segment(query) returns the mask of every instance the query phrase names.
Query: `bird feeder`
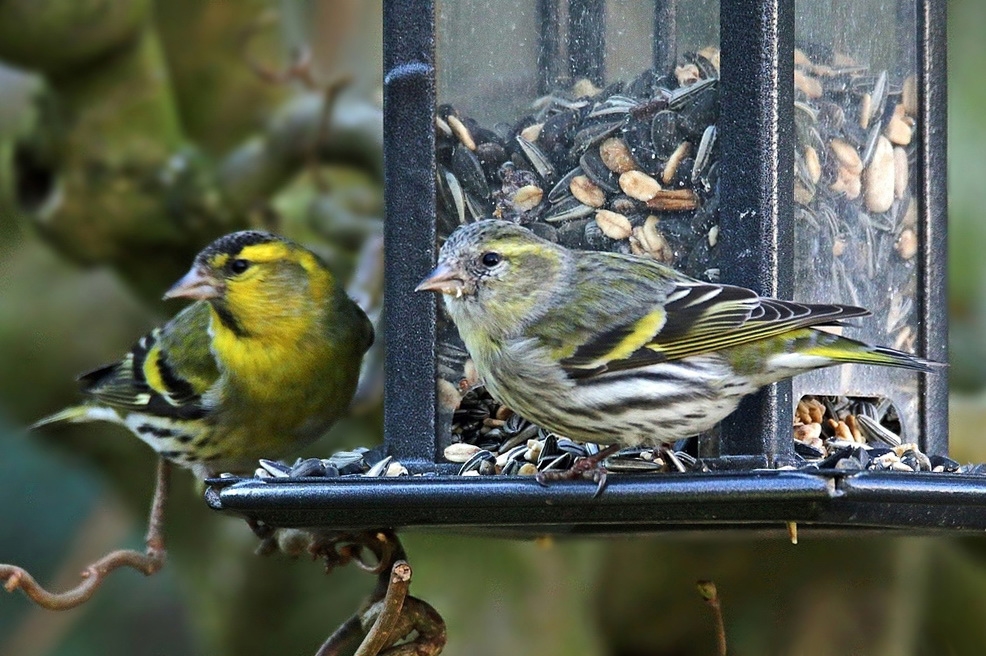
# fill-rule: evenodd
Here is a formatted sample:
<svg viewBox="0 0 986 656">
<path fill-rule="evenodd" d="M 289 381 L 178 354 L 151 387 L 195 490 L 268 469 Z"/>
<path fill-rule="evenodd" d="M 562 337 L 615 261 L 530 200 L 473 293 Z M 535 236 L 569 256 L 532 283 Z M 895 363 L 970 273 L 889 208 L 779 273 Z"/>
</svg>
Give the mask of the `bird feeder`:
<svg viewBox="0 0 986 656">
<path fill-rule="evenodd" d="M 211 505 L 277 526 L 356 528 L 413 526 L 506 534 L 601 533 L 810 526 L 822 529 L 979 530 L 986 528 L 986 480 L 976 467 L 959 468 L 947 455 L 947 374 L 850 365 L 818 371 L 751 395 L 718 429 L 679 449 L 689 465 L 684 473 L 612 473 L 600 497 L 591 481 L 559 481 L 544 487 L 504 458 L 503 443 L 529 429 L 481 394 L 456 331 L 434 296 L 411 291 L 433 266 L 441 240 L 460 224 L 491 216 L 512 220 L 570 248 L 608 250 L 654 257 L 698 278 L 749 287 L 765 295 L 816 303 L 833 302 L 865 306 L 874 314 L 841 328 L 846 335 L 945 362 L 945 0 L 710 1 L 500 0 L 389 0 L 384 7 L 387 343 L 384 451 L 412 474 L 398 477 L 279 478 L 215 482 L 209 494 Z M 459 442 L 467 455 L 484 446 L 491 454 L 468 466 L 446 459 Z M 540 463 L 536 443 L 516 462 Z"/>
</svg>

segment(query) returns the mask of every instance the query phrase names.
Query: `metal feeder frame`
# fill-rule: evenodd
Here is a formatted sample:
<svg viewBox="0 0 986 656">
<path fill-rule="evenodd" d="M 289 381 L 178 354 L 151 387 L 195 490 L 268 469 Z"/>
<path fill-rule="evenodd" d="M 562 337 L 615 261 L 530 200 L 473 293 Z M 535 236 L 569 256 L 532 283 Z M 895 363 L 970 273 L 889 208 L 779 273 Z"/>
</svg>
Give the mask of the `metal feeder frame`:
<svg viewBox="0 0 986 656">
<path fill-rule="evenodd" d="M 986 476 L 956 474 L 769 470 L 795 459 L 791 434 L 792 384 L 776 384 L 749 398 L 722 425 L 719 458 L 705 460 L 715 470 L 710 473 L 610 476 L 603 494 L 594 499 L 595 483 L 565 480 L 543 488 L 532 477 L 500 476 L 466 478 L 454 475 L 459 465 L 440 464 L 442 448 L 436 433 L 435 346 L 437 307 L 434 296 L 411 291 L 434 264 L 436 237 L 435 140 L 435 2 L 431 0 L 386 0 L 384 7 L 386 226 L 386 343 L 385 442 L 388 453 L 418 476 L 394 478 L 280 479 L 212 480 L 206 496 L 211 506 L 274 526 L 347 530 L 380 527 L 420 527 L 500 535 L 603 534 L 734 529 L 784 531 L 785 522 L 796 522 L 806 529 L 946 532 L 986 530 Z M 794 77 L 795 0 L 721 0 L 720 155 L 720 227 L 731 238 L 723 241 L 722 280 L 767 294 L 789 299 L 793 291 Z M 919 352 L 929 359 L 945 362 L 947 335 L 945 284 L 946 226 L 945 0 L 916 0 L 917 76 L 920 93 L 918 197 L 922 200 L 918 223 L 922 247 L 918 256 Z M 570 48 L 572 73 L 600 81 L 604 51 L 602 39 L 582 37 L 597 32 L 604 3 L 598 0 L 570 0 L 569 40 L 591 46 Z M 947 455 L 947 375 L 922 375 L 918 444 L 925 453 Z M 545 92 L 560 62 L 556 2 L 539 0 L 541 41 L 540 84 Z M 675 0 L 656 0 L 653 63 L 667 69 L 675 61 Z"/>
</svg>

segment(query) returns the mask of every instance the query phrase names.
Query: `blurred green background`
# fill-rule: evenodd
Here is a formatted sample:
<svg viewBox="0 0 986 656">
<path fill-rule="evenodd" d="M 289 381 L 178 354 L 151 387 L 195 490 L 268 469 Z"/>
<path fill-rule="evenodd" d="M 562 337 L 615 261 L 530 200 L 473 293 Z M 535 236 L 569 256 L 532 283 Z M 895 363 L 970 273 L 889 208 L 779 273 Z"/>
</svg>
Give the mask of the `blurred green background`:
<svg viewBox="0 0 986 656">
<path fill-rule="evenodd" d="M 250 63 L 282 71 L 300 46 L 311 43 L 315 87 L 323 88 L 342 72 L 354 77 L 339 103 L 339 116 L 371 121 L 380 114 L 380 3 L 355 0 L 268 1 L 264 0 L 105 0 L 99 4 L 0 1 L 0 59 L 13 67 L 0 69 L 0 488 L 0 561 L 22 565 L 59 590 L 72 583 L 83 564 L 120 545 L 140 548 L 155 463 L 145 446 L 118 429 L 97 425 L 26 435 L 24 425 L 76 399 L 74 375 L 116 357 L 139 335 L 175 310 L 154 300 L 208 237 L 240 226 L 273 226 L 318 246 L 341 272 L 353 271 L 360 246 L 379 231 L 382 214 L 378 133 L 333 123 L 317 169 L 297 134 L 316 135 L 321 96 L 301 81 L 264 82 Z M 980 654 L 986 645 L 986 544 L 980 539 L 811 538 L 794 547 L 781 538 L 632 539 L 537 543 L 409 533 L 404 539 L 416 574 L 411 592 L 434 605 L 449 623 L 448 654 L 713 654 L 712 618 L 694 590 L 697 578 L 718 582 L 733 654 Z M 252 555 L 257 541 L 244 523 L 207 511 L 189 474 L 175 480 L 168 521 L 169 564 L 151 580 L 130 571 L 116 572 L 88 605 L 62 614 L 36 610 L 20 595 L 0 595 L 0 656 L 310 654 L 374 585 L 370 576 L 348 568 L 324 577 L 320 563 Z M 986 223 L 979 219 L 985 188 L 986 106 L 986 2 L 953 0 L 949 4 L 950 309 L 953 455 L 960 461 L 985 461 L 986 363 Z M 379 439 L 379 409 L 345 423 L 315 453 Z M 31 29 L 32 9 L 50 4 L 65 11 L 44 17 L 68 26 L 47 43 Z M 169 157 L 174 171 L 168 180 L 150 179 L 127 157 L 148 152 L 147 170 Z M 54 181 L 44 173 L 50 161 L 72 162 L 80 177 Z M 51 116 L 67 116 L 94 128 L 77 136 Z M 21 72 L 31 61 L 47 72 L 47 83 Z M 13 168 L 31 171 L 30 184 L 13 185 Z M 108 268 L 78 266 L 89 261 L 111 262 L 129 283 Z M 127 93 L 100 103 L 124 79 Z M 270 9 L 280 9 L 278 21 L 261 20 Z"/>
</svg>

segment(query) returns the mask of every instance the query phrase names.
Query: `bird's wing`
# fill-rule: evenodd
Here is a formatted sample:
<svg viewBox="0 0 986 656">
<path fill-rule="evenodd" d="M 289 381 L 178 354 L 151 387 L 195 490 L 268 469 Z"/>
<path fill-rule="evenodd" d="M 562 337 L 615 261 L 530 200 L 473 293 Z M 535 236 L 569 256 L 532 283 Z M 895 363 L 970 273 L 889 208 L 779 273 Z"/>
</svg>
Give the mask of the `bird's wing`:
<svg viewBox="0 0 986 656">
<path fill-rule="evenodd" d="M 208 333 L 209 312 L 207 304 L 200 302 L 185 309 L 164 326 L 153 330 L 138 341 L 127 355 L 119 361 L 84 374 L 79 379 L 84 393 L 101 403 L 123 410 L 138 411 L 160 416 L 187 419 L 202 418 L 209 409 L 203 404 L 202 396 L 220 376 L 210 348 L 210 337 Z"/>
<path fill-rule="evenodd" d="M 870 314 L 863 308 L 840 305 L 812 305 L 761 297 L 751 290 L 738 287 L 692 281 L 675 280 L 664 286 L 653 303 L 640 304 L 580 345 L 561 363 L 573 377 L 643 366 L 715 351 L 772 337 L 799 328 L 837 323 L 844 319 Z"/>
</svg>

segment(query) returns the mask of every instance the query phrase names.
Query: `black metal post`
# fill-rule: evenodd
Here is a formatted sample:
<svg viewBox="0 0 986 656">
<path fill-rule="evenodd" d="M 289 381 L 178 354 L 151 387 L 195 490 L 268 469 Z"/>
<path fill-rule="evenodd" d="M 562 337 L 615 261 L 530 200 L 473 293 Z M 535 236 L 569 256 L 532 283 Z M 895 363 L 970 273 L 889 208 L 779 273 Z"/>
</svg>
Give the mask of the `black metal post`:
<svg viewBox="0 0 986 656">
<path fill-rule="evenodd" d="M 386 441 L 391 454 L 411 470 L 433 470 L 436 457 L 436 406 L 435 363 L 436 301 L 431 294 L 413 294 L 414 283 L 434 262 L 436 237 L 435 220 L 435 166 L 434 117 L 436 102 L 435 74 L 434 7 L 433 0 L 389 0 L 384 15 L 384 159 L 386 196 L 385 257 L 387 268 L 385 287 L 386 338 L 387 342 L 385 408 Z"/>
<path fill-rule="evenodd" d="M 724 282 L 750 287 L 763 294 L 790 298 L 793 291 L 793 154 L 794 150 L 793 97 L 794 0 L 721 0 L 721 60 L 719 132 L 721 149 L 720 229 L 722 234 L 721 273 Z M 791 433 L 791 386 L 788 382 L 774 385 L 749 398 L 724 422 L 720 442 L 721 466 L 729 468 L 772 465 L 793 456 Z"/>
<path fill-rule="evenodd" d="M 573 81 L 582 78 L 587 78 L 595 84 L 601 86 L 604 82 L 605 34 L 605 2 L 601 0 L 570 0 L 568 19 L 569 28 L 568 37 L 568 56 L 570 73 Z"/>
<path fill-rule="evenodd" d="M 920 176 L 918 197 L 925 200 L 919 211 L 919 224 L 922 246 L 920 250 L 919 289 L 920 316 L 924 318 L 918 327 L 920 339 L 919 343 L 925 357 L 938 362 L 947 362 L 947 291 L 946 287 L 947 225 L 947 159 L 946 155 L 947 93 L 946 4 L 945 0 L 918 0 L 918 33 L 919 147 Z M 921 402 L 921 448 L 928 454 L 948 454 L 948 399 L 947 376 L 943 374 L 921 375 L 919 387 Z"/>
</svg>

